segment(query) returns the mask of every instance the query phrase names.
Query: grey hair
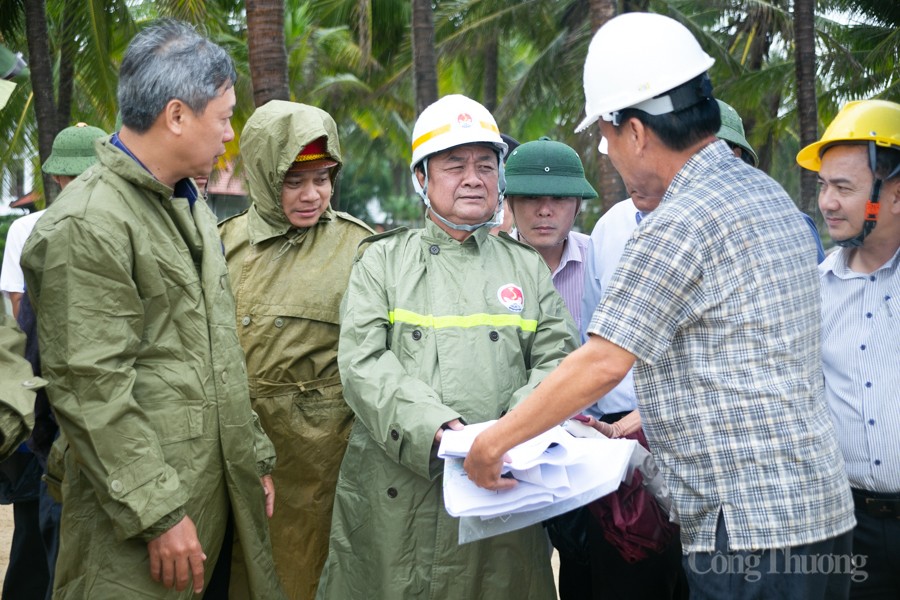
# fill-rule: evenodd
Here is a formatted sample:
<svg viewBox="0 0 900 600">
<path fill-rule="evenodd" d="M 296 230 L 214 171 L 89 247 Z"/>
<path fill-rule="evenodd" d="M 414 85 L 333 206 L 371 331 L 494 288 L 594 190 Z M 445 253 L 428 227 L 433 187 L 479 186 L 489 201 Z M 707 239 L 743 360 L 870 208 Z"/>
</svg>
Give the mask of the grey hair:
<svg viewBox="0 0 900 600">
<path fill-rule="evenodd" d="M 178 99 L 186 103 L 195 114 L 202 114 L 210 100 L 218 96 L 223 86 L 230 87 L 236 82 L 237 76 L 233 61 L 223 48 L 200 35 L 190 24 L 170 19 L 163 19 L 155 22 L 137 34 L 128 46 L 120 68 L 117 96 L 123 125 L 139 133 L 148 131 L 170 100 Z"/>
</svg>

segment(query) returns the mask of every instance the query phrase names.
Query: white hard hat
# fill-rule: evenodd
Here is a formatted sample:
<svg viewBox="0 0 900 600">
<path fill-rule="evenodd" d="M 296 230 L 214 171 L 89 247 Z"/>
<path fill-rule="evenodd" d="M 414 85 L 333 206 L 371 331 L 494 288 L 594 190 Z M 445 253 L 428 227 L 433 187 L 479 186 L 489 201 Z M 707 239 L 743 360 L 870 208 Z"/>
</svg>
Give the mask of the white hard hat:
<svg viewBox="0 0 900 600">
<path fill-rule="evenodd" d="M 448 95 L 431 104 L 421 113 L 414 126 L 412 138 L 412 159 L 410 164 L 411 178 L 415 190 L 427 207 L 442 223 L 455 230 L 472 231 L 484 226 L 493 227 L 502 222 L 505 179 L 503 159 L 509 147 L 501 136 L 494 117 L 483 105 L 463 95 Z M 493 146 L 498 154 L 498 207 L 492 219 L 479 224 L 465 225 L 453 223 L 435 211 L 428 196 L 428 172 L 425 164 L 424 185 L 418 181 L 415 171 L 415 167 L 432 155 L 464 144 L 488 144 Z"/>
<path fill-rule="evenodd" d="M 665 114 L 692 105 L 692 100 L 687 104 L 665 93 L 705 73 L 714 63 L 714 59 L 704 52 L 695 38 L 686 27 L 669 17 L 651 13 L 625 13 L 610 20 L 597 31 L 590 44 L 584 68 L 585 118 L 576 128 L 576 132 L 582 131 L 600 119 L 613 121 L 613 114 L 626 108 L 636 108 L 653 115 Z"/>
<path fill-rule="evenodd" d="M 496 147 L 501 162 L 507 151 L 507 145 L 500 136 L 499 129 L 493 116 L 483 105 L 465 96 L 456 94 L 445 96 L 428 106 L 420 115 L 415 124 L 412 137 L 412 158 L 409 170 L 414 173 L 415 168 L 424 158 L 456 146 L 473 143 L 488 143 Z"/>
</svg>

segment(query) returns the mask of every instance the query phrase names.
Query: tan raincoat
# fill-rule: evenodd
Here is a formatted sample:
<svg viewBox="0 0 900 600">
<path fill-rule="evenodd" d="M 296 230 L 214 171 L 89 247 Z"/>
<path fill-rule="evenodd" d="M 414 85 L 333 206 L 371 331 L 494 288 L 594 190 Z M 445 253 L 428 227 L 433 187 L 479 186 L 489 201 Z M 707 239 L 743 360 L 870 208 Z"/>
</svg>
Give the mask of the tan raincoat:
<svg viewBox="0 0 900 600">
<path fill-rule="evenodd" d="M 336 127 L 331 117 L 319 109 L 296 103 L 273 101 L 258 109 L 242 132 L 241 148 L 252 204 L 248 211 L 222 223 L 220 228 L 237 305 L 238 332 L 246 355 L 253 406 L 276 448 L 279 463 L 273 474 L 276 490 L 275 512 L 270 525 L 276 568 L 289 599 L 313 599 L 327 551 L 335 484 L 350 430 L 352 412 L 344 401 L 337 363 L 339 309 L 359 241 L 372 233 L 366 225 L 344 213 L 327 210 L 313 228 L 299 230 L 290 225 L 281 207 L 281 189 L 284 176 L 298 152 L 310 142 L 326 135 L 329 154 L 340 163 L 341 157 Z M 242 598 L 247 585 L 237 564 L 232 575 L 231 598 Z"/>
<path fill-rule="evenodd" d="M 27 286 L 38 316 L 40 352 L 51 404 L 69 445 L 65 458 L 61 536 L 54 591 L 55 599 L 192 598 L 192 590 L 176 593 L 151 579 L 147 543 L 188 515 L 192 519 L 207 557 L 205 572 L 207 583 L 216 564 L 229 514 L 244 548 L 254 599 L 283 598 L 273 566 L 260 476 L 273 468 L 274 452 L 250 408 L 243 357 L 234 326 L 234 305 L 214 215 L 201 199 L 192 206 L 106 139 L 97 144 L 98 163 L 69 186 L 36 225 L 25 247 L 22 260 Z"/>
</svg>

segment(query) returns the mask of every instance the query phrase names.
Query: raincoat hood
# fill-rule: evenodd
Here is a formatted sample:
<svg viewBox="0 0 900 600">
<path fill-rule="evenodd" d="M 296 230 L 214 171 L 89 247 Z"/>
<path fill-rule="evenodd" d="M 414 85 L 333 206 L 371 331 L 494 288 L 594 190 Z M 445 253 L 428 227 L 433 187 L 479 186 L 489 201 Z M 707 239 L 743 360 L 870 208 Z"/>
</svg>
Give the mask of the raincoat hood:
<svg viewBox="0 0 900 600">
<path fill-rule="evenodd" d="M 287 233 L 292 227 L 282 209 L 281 194 L 285 174 L 302 148 L 314 140 L 325 137 L 328 155 L 339 163 L 330 171 L 333 184 L 342 165 L 342 159 L 336 123 L 328 113 L 318 108 L 300 103 L 272 100 L 256 110 L 246 123 L 240 141 L 240 150 L 243 158 L 249 193 L 252 203 L 249 213 L 253 243 Z M 334 217 L 330 206 L 321 218 L 330 220 Z"/>
</svg>

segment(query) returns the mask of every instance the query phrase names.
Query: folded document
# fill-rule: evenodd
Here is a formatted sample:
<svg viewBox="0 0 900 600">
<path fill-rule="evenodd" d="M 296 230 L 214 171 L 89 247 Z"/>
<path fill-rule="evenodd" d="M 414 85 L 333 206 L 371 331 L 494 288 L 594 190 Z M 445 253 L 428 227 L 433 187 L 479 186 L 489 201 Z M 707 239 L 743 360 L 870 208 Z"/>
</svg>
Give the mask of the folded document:
<svg viewBox="0 0 900 600">
<path fill-rule="evenodd" d="M 631 440 L 612 440 L 601 437 L 575 438 L 561 427 L 556 427 L 508 451 L 511 462 L 504 464 L 504 473 L 509 473 L 520 483 L 510 490 L 494 491 L 479 488 L 469 480 L 463 468 L 464 459 L 476 436 L 494 422 L 468 425 L 461 431 L 447 430 L 443 434 L 438 456 L 445 459 L 443 487 L 446 511 L 454 517 L 478 517 L 482 519 L 505 518 L 522 513 L 546 514 L 555 510 L 543 510 L 556 505 L 569 506 L 576 497 L 583 504 L 616 490 L 626 474 L 630 458 L 637 444 Z"/>
</svg>

